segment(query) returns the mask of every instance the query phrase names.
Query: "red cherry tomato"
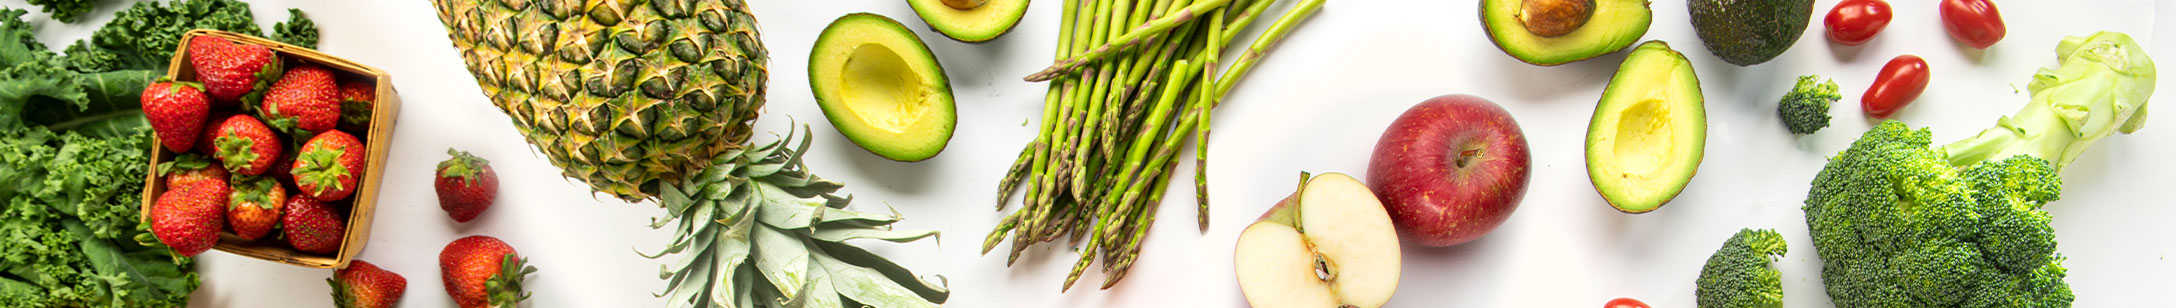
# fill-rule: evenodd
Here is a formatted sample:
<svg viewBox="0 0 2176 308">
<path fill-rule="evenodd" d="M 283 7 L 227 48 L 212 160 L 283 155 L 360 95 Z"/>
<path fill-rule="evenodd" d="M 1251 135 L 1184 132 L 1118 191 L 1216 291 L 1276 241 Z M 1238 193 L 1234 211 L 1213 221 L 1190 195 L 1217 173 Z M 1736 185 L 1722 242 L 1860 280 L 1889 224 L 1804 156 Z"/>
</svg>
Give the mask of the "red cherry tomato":
<svg viewBox="0 0 2176 308">
<path fill-rule="evenodd" d="M 2006 28 L 1996 7 L 1990 0 L 1945 0 L 1941 2 L 1939 11 L 1946 29 L 1951 36 L 1975 48 L 1984 49 L 2001 40 L 2006 35 Z"/>
<path fill-rule="evenodd" d="M 1651 308 L 1646 304 L 1638 300 L 1630 298 L 1617 298 L 1609 301 L 1605 304 L 1605 308 Z"/>
<path fill-rule="evenodd" d="M 1924 91 L 1930 80 L 1930 71 L 1927 64 L 1919 57 L 1907 54 L 1899 56 L 1887 62 L 1875 80 L 1862 97 L 1862 109 L 1869 116 L 1875 118 L 1887 118 L 1900 109 L 1914 100 Z"/>
<path fill-rule="evenodd" d="M 1870 40 L 1875 35 L 1882 31 L 1891 20 L 1891 9 L 1887 2 L 1880 0 L 1845 0 L 1834 7 L 1824 18 L 1828 38 L 1837 43 L 1850 46 L 1860 45 Z"/>
</svg>

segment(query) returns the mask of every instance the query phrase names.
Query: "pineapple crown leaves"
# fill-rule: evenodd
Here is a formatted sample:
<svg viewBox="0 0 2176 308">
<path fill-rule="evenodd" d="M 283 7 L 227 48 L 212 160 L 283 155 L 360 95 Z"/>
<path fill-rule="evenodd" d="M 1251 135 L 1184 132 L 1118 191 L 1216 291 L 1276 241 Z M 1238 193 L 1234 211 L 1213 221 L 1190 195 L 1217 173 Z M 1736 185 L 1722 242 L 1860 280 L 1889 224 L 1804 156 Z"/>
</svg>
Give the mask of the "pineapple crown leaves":
<svg viewBox="0 0 2176 308">
<path fill-rule="evenodd" d="M 232 132 L 228 133 L 214 139 L 217 155 L 226 167 L 233 171 L 245 168 L 259 157 L 254 148 L 257 144 L 254 139 L 242 137 Z"/>
<path fill-rule="evenodd" d="M 531 295 L 523 290 L 522 284 L 526 276 L 533 274 L 538 270 L 534 267 L 527 265 L 524 259 L 520 258 L 514 254 L 504 254 L 499 273 L 494 275 L 484 282 L 488 301 L 492 307 L 516 307 L 519 302 L 527 299 Z"/>
<path fill-rule="evenodd" d="M 311 193 L 318 193 L 328 189 L 345 189 L 340 180 L 341 178 L 350 176 L 351 172 L 347 167 L 339 162 L 340 156 L 345 153 L 346 149 L 321 147 L 302 152 L 295 158 L 301 164 L 291 171 L 298 185 L 302 183 L 310 183 L 319 190 Z"/>
<path fill-rule="evenodd" d="M 938 236 L 936 231 L 894 231 L 890 225 L 901 220 L 895 209 L 889 213 L 871 213 L 847 209 L 851 198 L 835 194 L 843 185 L 810 175 L 801 160 L 813 135 L 804 129 L 797 147 L 790 136 L 771 143 L 730 150 L 718 156 L 711 167 L 680 184 L 664 186 L 658 200 L 670 213 L 653 221 L 652 228 L 675 227 L 675 240 L 656 254 L 636 252 L 652 259 L 680 253 L 683 258 L 664 266 L 659 278 L 667 280 L 667 288 L 655 296 L 668 298 L 672 306 L 714 306 L 745 307 L 756 303 L 816 307 L 864 306 L 877 307 L 935 307 L 950 296 L 941 275 L 925 280 L 898 264 L 845 242 L 854 239 L 876 239 L 902 243 Z"/>
<path fill-rule="evenodd" d="M 158 171 L 160 175 L 169 175 L 174 172 L 179 171 L 200 170 L 211 166 L 211 161 L 202 156 L 194 154 L 184 154 L 178 156 L 173 160 L 159 165 Z"/>
<path fill-rule="evenodd" d="M 467 152 L 449 148 L 447 153 L 452 157 L 439 163 L 437 172 L 442 176 L 462 179 L 464 181 L 475 181 L 489 161 L 471 154 Z"/>
<path fill-rule="evenodd" d="M 237 207 L 249 205 L 254 205 L 262 209 L 271 209 L 279 205 L 272 201 L 273 190 L 279 189 L 278 182 L 267 177 L 235 175 L 233 180 L 236 184 L 230 193 L 232 200 L 237 200 L 243 202 L 230 202 L 229 207 Z"/>
</svg>

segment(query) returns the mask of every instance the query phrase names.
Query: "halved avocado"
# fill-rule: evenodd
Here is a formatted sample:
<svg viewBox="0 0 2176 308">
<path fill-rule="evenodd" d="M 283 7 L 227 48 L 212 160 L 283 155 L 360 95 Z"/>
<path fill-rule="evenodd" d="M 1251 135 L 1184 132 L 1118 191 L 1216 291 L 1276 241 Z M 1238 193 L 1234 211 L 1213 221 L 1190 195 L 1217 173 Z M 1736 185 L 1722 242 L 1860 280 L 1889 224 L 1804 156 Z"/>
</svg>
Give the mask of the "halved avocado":
<svg viewBox="0 0 2176 308">
<path fill-rule="evenodd" d="M 1646 0 L 1482 0 L 1481 5 L 1481 19 L 1486 32 L 1497 47 L 1517 59 L 1535 65 L 1552 66 L 1591 58 L 1624 49 L 1640 39 L 1648 29 L 1653 17 Z"/>
<path fill-rule="evenodd" d="M 868 13 L 855 13 L 837 18 L 819 36 L 809 58 L 809 80 L 818 104 L 829 121 L 845 136 L 859 146 L 879 156 L 898 161 L 919 161 L 935 156 L 945 148 L 955 128 L 956 112 L 949 81 L 934 55 L 914 33 L 892 19 Z"/>
<path fill-rule="evenodd" d="M 971 43 L 985 42 L 1005 34 L 1021 20 L 1029 4 L 1030 0 L 907 0 L 909 4 L 923 20 L 935 30 L 954 40 Z"/>
<path fill-rule="evenodd" d="M 1589 175 L 1598 192 L 1616 209 L 1629 213 L 1645 213 L 1659 208 L 1680 193 L 1694 175 L 1703 157 L 1707 125 L 1702 93 L 1691 63 L 1681 54 L 1660 41 L 1648 41 L 1631 51 L 1605 89 L 1590 122 L 1586 143 L 1586 158 Z"/>
</svg>

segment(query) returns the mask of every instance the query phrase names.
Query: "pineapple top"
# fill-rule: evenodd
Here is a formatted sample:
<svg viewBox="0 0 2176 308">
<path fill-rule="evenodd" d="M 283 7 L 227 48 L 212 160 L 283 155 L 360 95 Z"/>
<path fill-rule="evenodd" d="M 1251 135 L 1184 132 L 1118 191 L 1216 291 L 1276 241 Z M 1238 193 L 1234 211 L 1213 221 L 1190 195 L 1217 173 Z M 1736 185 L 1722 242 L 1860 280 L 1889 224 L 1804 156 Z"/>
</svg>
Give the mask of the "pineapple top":
<svg viewBox="0 0 2176 308">
<path fill-rule="evenodd" d="M 760 43 L 754 19 L 741 0 L 431 0 L 469 70 L 493 104 L 510 116 L 517 129 L 569 178 L 580 179 L 596 190 L 631 202 L 658 196 L 662 187 L 708 167 L 712 157 L 747 140 L 764 101 L 767 53 Z"/>
</svg>

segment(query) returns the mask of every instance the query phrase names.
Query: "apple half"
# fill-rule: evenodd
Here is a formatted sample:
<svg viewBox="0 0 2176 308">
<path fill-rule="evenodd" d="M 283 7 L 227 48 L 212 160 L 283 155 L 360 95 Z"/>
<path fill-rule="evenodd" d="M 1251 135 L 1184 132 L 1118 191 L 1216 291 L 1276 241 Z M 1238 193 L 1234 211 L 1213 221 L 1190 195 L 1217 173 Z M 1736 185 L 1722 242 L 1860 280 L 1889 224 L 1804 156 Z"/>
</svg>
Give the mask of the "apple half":
<svg viewBox="0 0 2176 308">
<path fill-rule="evenodd" d="M 1235 247 L 1235 269 L 1240 288 L 1252 307 L 1347 307 L 1370 308 L 1383 306 L 1394 294 L 1400 278 L 1401 259 L 1398 236 L 1384 207 L 1368 187 L 1353 177 L 1338 172 L 1311 177 L 1304 175 L 1298 191 L 1282 200 L 1240 234 Z"/>
</svg>

